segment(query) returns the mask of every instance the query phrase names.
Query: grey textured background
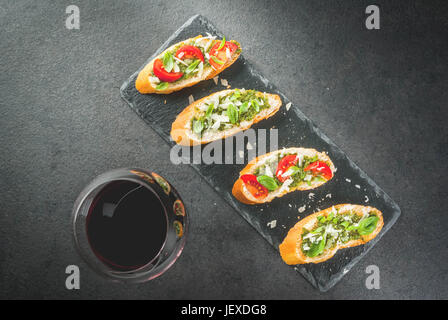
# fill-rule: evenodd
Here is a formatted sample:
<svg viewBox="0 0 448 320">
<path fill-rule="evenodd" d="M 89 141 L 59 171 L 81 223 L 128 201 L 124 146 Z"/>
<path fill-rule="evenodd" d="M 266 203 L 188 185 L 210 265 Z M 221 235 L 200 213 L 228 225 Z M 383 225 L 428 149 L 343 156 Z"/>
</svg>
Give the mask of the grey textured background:
<svg viewBox="0 0 448 320">
<path fill-rule="evenodd" d="M 381 30 L 369 31 L 364 27 L 366 1 L 156 1 L 2 1 L 0 8 L 0 298 L 125 298 L 145 299 L 244 298 L 271 299 L 448 298 L 448 266 L 446 201 L 448 128 L 446 124 L 448 93 L 447 64 L 448 41 L 448 7 L 446 2 L 376 1 L 381 9 Z M 245 56 L 276 85 L 401 206 L 402 215 L 398 222 L 343 280 L 327 293 L 320 293 L 280 260 L 276 252 L 188 166 L 175 166 L 169 162 L 169 147 L 120 98 L 119 87 L 185 20 L 197 13 L 204 15 L 230 37 L 242 42 Z M 183 254 L 173 267 L 161 277 L 148 283 L 135 285 L 109 283 L 90 271 L 74 250 L 70 230 L 70 216 L 73 202 L 84 186 L 99 173 L 125 165 L 152 169 L 170 180 L 185 200 L 191 219 L 191 231 Z M 65 266 L 76 263 L 81 269 L 81 290 L 65 290 Z M 372 263 L 380 267 L 381 290 L 365 289 L 365 268 Z M 65 9 L 68 4 L 77 4 L 81 12 L 81 30 L 67 30 Z"/>
</svg>

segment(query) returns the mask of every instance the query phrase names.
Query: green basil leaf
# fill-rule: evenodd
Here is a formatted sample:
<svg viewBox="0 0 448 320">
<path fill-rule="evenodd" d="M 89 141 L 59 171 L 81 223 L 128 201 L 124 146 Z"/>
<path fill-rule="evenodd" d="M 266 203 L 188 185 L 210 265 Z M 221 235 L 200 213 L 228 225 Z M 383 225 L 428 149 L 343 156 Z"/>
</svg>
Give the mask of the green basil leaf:
<svg viewBox="0 0 448 320">
<path fill-rule="evenodd" d="M 326 181 L 326 179 L 321 176 L 316 176 L 311 179 L 314 181 Z"/>
<path fill-rule="evenodd" d="M 166 52 L 163 58 L 163 62 L 164 68 L 167 72 L 171 72 L 174 66 L 174 60 L 173 56 L 170 52 Z"/>
<path fill-rule="evenodd" d="M 221 50 L 224 46 L 226 42 L 226 38 L 224 36 L 223 38 L 220 45 L 217 50 L 217 51 Z"/>
<path fill-rule="evenodd" d="M 317 233 L 321 233 L 321 231 L 325 229 L 323 228 L 325 227 L 321 226 L 315 229 L 316 230 L 311 231 L 311 233 L 316 234 Z"/>
<path fill-rule="evenodd" d="M 260 107 L 258 101 L 256 99 L 252 99 L 251 101 L 251 105 L 253 105 L 257 113 L 258 111 L 259 113 Z"/>
<path fill-rule="evenodd" d="M 208 118 L 210 117 L 212 113 L 214 108 L 214 104 L 212 102 L 208 107 L 208 108 L 205 115 L 207 119 Z"/>
<path fill-rule="evenodd" d="M 202 130 L 204 129 L 204 125 L 202 121 L 200 120 L 193 120 L 193 132 L 197 134 L 201 134 Z"/>
<path fill-rule="evenodd" d="M 198 59 L 196 60 L 189 65 L 185 71 L 185 73 L 189 74 L 190 73 L 194 71 L 201 61 L 201 60 Z"/>
<path fill-rule="evenodd" d="M 241 114 L 247 112 L 247 111 L 249 108 L 249 104 L 248 102 L 244 102 L 240 107 L 240 112 Z"/>
<path fill-rule="evenodd" d="M 168 82 L 161 82 L 156 86 L 156 90 L 163 90 L 167 88 L 169 84 Z"/>
<path fill-rule="evenodd" d="M 234 101 L 239 99 L 241 96 L 240 92 L 236 90 L 235 90 L 233 94 L 230 98 L 230 101 Z"/>
<path fill-rule="evenodd" d="M 316 243 L 313 243 L 310 248 L 310 250 L 305 254 L 310 257 L 315 257 L 319 255 L 324 251 L 326 240 L 326 233 L 324 233 L 322 237 L 322 240 Z"/>
<path fill-rule="evenodd" d="M 238 113 L 238 109 L 232 104 L 228 106 L 227 111 L 226 111 L 230 121 L 232 124 L 236 124 L 238 121 L 239 116 Z"/>
<path fill-rule="evenodd" d="M 340 224 L 345 228 L 347 228 L 350 224 L 350 222 L 349 221 L 345 221 Z"/>
<path fill-rule="evenodd" d="M 291 171 L 291 172 L 290 176 L 294 175 L 298 172 L 302 170 L 298 167 L 296 166 L 292 166 L 286 171 Z"/>
<path fill-rule="evenodd" d="M 367 218 L 362 220 L 359 224 L 358 229 L 358 233 L 361 235 L 367 235 L 373 232 L 376 228 L 379 218 L 376 216 L 371 216 Z"/>
<path fill-rule="evenodd" d="M 216 63 L 222 65 L 225 63 L 214 56 L 209 57 Z"/>
<path fill-rule="evenodd" d="M 278 185 L 275 180 L 271 177 L 264 175 L 262 175 L 257 177 L 257 181 L 265 187 L 270 191 L 273 191 L 277 189 L 278 187 Z"/>
</svg>

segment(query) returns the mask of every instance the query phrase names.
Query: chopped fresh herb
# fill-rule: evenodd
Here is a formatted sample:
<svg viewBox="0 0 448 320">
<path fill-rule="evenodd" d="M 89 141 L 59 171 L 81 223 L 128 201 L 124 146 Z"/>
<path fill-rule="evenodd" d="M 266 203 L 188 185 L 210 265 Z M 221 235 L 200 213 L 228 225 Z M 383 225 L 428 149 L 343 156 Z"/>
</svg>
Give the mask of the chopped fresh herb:
<svg viewBox="0 0 448 320">
<path fill-rule="evenodd" d="M 208 118 L 210 117 L 212 113 L 214 108 L 214 104 L 212 102 L 208 107 L 207 111 L 206 112 L 205 117 Z"/>
<path fill-rule="evenodd" d="M 221 50 L 224 46 L 226 42 L 226 38 L 224 36 L 223 38 L 220 45 L 217 50 L 217 51 Z"/>
<path fill-rule="evenodd" d="M 189 74 L 189 73 L 193 72 L 201 61 L 201 60 L 197 59 L 199 60 L 196 60 L 189 65 L 185 71 L 185 73 Z"/>
<path fill-rule="evenodd" d="M 291 166 L 287 171 L 290 171 L 290 176 L 294 175 L 300 171 L 301 169 L 299 167 L 295 166 Z"/>
<path fill-rule="evenodd" d="M 161 82 L 156 86 L 156 90 L 162 90 L 166 89 L 169 85 L 169 83 L 167 82 Z"/>
<path fill-rule="evenodd" d="M 222 65 L 225 63 L 214 56 L 209 57 L 216 63 Z"/>
<path fill-rule="evenodd" d="M 202 130 L 203 132 L 204 125 L 202 121 L 200 120 L 193 120 L 193 132 L 197 134 L 201 134 Z"/>
</svg>

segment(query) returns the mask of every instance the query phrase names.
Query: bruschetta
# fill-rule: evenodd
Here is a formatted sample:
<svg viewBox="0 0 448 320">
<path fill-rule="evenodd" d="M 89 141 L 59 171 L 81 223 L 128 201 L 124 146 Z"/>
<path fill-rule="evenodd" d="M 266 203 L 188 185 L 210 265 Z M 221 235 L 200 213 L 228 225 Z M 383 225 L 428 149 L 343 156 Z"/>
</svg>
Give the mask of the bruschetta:
<svg viewBox="0 0 448 320">
<path fill-rule="evenodd" d="M 247 129 L 257 122 L 270 117 L 276 113 L 282 105 L 282 101 L 278 95 L 265 93 L 253 90 L 237 89 L 228 89 L 210 95 L 194 102 L 187 107 L 180 113 L 172 124 L 171 137 L 177 144 L 187 146 L 198 145 L 225 138 Z"/>
<path fill-rule="evenodd" d="M 339 249 L 356 246 L 364 244 L 373 239 L 379 234 L 384 224 L 382 213 L 378 209 L 368 206 L 348 204 L 339 204 L 318 212 L 314 213 L 299 221 L 294 227 L 290 229 L 287 235 L 279 247 L 280 254 L 285 263 L 291 265 L 313 263 L 319 263 L 327 260 L 334 256 Z"/>
<path fill-rule="evenodd" d="M 227 42 L 225 39 L 219 40 L 214 36 L 209 35 L 204 37 L 200 35 L 173 45 L 161 53 L 147 64 L 139 73 L 135 85 L 137 90 L 143 94 L 155 93 L 160 94 L 168 94 L 196 84 L 201 81 L 211 79 L 231 65 L 236 61 L 241 52 L 241 47 L 239 43 L 233 40 Z"/>
<path fill-rule="evenodd" d="M 269 202 L 276 198 L 297 190 L 307 190 L 316 188 L 324 184 L 333 177 L 335 170 L 334 165 L 326 153 L 315 150 L 316 149 L 292 147 L 274 151 L 256 158 L 249 162 L 247 166 L 240 172 L 240 176 L 233 186 L 232 193 L 236 199 L 245 204 L 259 204 Z"/>
</svg>

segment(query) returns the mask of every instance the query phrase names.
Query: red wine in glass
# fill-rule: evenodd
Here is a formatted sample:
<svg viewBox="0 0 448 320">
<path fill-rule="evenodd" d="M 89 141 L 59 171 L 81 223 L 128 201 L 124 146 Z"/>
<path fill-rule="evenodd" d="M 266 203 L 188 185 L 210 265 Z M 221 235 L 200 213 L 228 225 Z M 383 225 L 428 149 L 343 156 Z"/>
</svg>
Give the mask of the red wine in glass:
<svg viewBox="0 0 448 320">
<path fill-rule="evenodd" d="M 140 268 L 153 260 L 159 253 L 165 241 L 167 230 L 167 221 L 163 206 L 160 201 L 152 191 L 135 182 L 120 180 L 109 183 L 95 198 L 89 210 L 86 227 L 89 243 L 96 256 L 104 263 L 117 270 L 131 270 Z"/>
</svg>

